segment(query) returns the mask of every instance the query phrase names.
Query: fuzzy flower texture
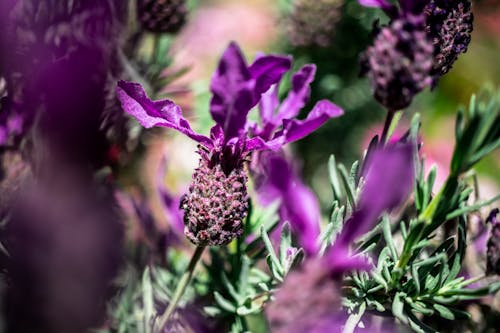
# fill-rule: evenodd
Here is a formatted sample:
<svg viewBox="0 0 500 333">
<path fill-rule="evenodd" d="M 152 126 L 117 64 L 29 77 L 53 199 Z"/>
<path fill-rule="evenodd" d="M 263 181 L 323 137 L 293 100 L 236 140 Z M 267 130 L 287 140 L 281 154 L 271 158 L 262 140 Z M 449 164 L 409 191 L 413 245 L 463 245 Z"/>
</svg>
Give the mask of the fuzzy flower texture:
<svg viewBox="0 0 500 333">
<path fill-rule="evenodd" d="M 470 0 L 399 0 L 399 8 L 385 0 L 357 0 L 364 6 L 381 8 L 391 19 L 388 25 L 376 29 L 373 45 L 366 50 L 361 59 L 362 73 L 367 75 L 371 84 L 375 99 L 390 111 L 396 111 L 407 107 L 411 102 L 414 96 L 428 86 L 435 86 L 441 76 L 448 72 L 460 54 L 466 52 L 471 37 L 473 19 Z"/>
<path fill-rule="evenodd" d="M 122 81 L 118 82 L 117 94 L 124 110 L 135 118 L 146 128 L 157 126 L 172 128 L 184 134 L 199 143 L 200 164 L 193 174 L 192 182 L 187 193 L 181 203 L 184 213 L 185 234 L 190 241 L 199 246 L 224 245 L 243 234 L 243 221 L 248 211 L 247 174 L 243 164 L 252 151 L 277 150 L 287 143 L 297 140 L 313 132 L 330 118 L 339 116 L 343 113 L 341 109 L 327 100 L 318 101 L 304 120 L 294 119 L 309 97 L 310 76 L 304 77 L 301 70 L 292 77 L 292 89 L 279 108 L 277 100 L 271 99 L 275 104 L 270 108 L 271 114 L 267 114 L 263 123 L 270 124 L 267 128 L 259 130 L 257 126 L 246 121 L 248 114 L 261 100 L 263 94 L 276 88 L 283 76 L 291 67 L 291 58 L 282 56 L 272 55 L 261 56 L 248 66 L 239 48 L 235 43 L 231 43 L 225 51 L 212 78 L 210 88 L 212 95 L 210 103 L 210 112 L 215 124 L 211 129 L 209 137 L 196 133 L 182 115 L 180 107 L 170 100 L 151 101 L 139 83 Z M 314 69 L 314 65 L 307 65 L 306 69 Z"/>
</svg>

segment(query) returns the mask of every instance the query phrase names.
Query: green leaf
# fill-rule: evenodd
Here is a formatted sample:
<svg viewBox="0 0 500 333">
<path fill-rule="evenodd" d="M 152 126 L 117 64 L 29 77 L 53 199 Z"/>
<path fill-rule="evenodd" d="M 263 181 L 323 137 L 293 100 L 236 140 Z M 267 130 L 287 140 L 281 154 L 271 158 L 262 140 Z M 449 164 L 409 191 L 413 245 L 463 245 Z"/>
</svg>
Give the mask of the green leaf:
<svg viewBox="0 0 500 333">
<path fill-rule="evenodd" d="M 224 285 L 224 286 L 229 293 L 232 298 L 237 302 L 235 303 L 239 303 L 241 299 L 240 293 L 238 293 L 233 285 L 227 276 L 225 272 L 221 272 L 221 278 Z"/>
<path fill-rule="evenodd" d="M 288 249 L 292 247 L 292 243 L 290 225 L 288 221 L 283 224 L 281 232 L 280 247 L 279 246 L 280 254 L 280 261 L 283 267 L 285 266 L 284 263 L 286 263 L 287 257 L 287 253 Z"/>
<path fill-rule="evenodd" d="M 250 267 L 251 263 L 249 258 L 245 255 L 244 254 L 241 258 L 242 263 L 241 265 L 241 269 L 239 279 L 238 292 L 240 296 L 240 298 L 247 294 L 248 283 L 249 277 Z"/>
<path fill-rule="evenodd" d="M 270 261 L 271 259 L 272 264 L 269 268 L 276 270 L 276 272 L 279 272 L 279 276 L 283 274 L 283 266 L 282 268 L 279 260 L 274 250 L 273 246 L 265 229 L 262 226 L 261 231 L 261 236 L 269 255 Z"/>
<path fill-rule="evenodd" d="M 231 313 L 235 313 L 236 311 L 236 307 L 233 305 L 234 304 L 222 296 L 219 292 L 215 291 L 214 292 L 214 298 L 217 304 L 223 309 Z"/>
<path fill-rule="evenodd" d="M 328 171 L 330 182 L 332 188 L 334 199 L 340 202 L 344 198 L 344 194 L 343 194 L 341 182 L 338 174 L 336 161 L 334 155 L 331 155 L 328 162 Z"/>
<path fill-rule="evenodd" d="M 394 316 L 404 323 L 408 323 L 408 319 L 404 313 L 404 301 L 405 294 L 401 292 L 397 292 L 394 297 L 392 304 L 392 312 Z"/>
<path fill-rule="evenodd" d="M 142 295 L 143 309 L 144 313 L 143 322 L 144 332 L 148 333 L 152 332 L 152 323 L 151 321 L 154 315 L 154 310 L 153 291 L 149 267 L 146 267 L 143 273 L 142 280 Z"/>
<path fill-rule="evenodd" d="M 494 197 L 490 199 L 476 204 L 463 207 L 452 212 L 446 215 L 446 219 L 449 220 L 453 219 L 461 215 L 477 211 L 483 207 L 490 205 L 499 200 L 500 200 L 500 194 L 499 194 Z"/>
<path fill-rule="evenodd" d="M 438 332 L 431 327 L 423 323 L 414 315 L 412 311 L 408 311 L 407 313 L 408 323 L 411 328 L 415 331 L 421 333 L 436 333 Z"/>
<path fill-rule="evenodd" d="M 441 305 L 442 304 L 435 303 L 434 305 L 433 303 L 433 308 L 437 311 L 440 316 L 446 319 L 450 320 L 454 320 L 455 318 L 455 316 L 453 312 L 445 306 Z"/>
<path fill-rule="evenodd" d="M 393 260 L 395 261 L 398 260 L 398 255 L 396 247 L 394 241 L 393 237 L 389 218 L 387 214 L 385 214 L 382 220 L 382 227 L 384 238 L 389 249 Z"/>
</svg>

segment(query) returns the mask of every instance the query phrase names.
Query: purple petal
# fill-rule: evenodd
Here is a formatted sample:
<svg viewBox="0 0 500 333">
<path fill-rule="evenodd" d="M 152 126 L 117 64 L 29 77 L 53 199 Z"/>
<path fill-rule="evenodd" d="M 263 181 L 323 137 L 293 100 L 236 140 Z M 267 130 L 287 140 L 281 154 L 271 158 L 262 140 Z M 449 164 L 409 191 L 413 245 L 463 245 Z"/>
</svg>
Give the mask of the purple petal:
<svg viewBox="0 0 500 333">
<path fill-rule="evenodd" d="M 264 128 L 266 125 L 271 123 L 273 126 L 273 131 L 275 128 L 275 123 L 273 119 L 274 113 L 276 111 L 279 104 L 278 91 L 278 85 L 274 85 L 266 92 L 262 95 L 261 100 L 259 106 L 259 113 L 261 121 Z"/>
<path fill-rule="evenodd" d="M 358 2 L 362 5 L 366 7 L 375 7 L 385 9 L 392 7 L 392 5 L 389 1 L 385 0 L 358 0 Z"/>
<path fill-rule="evenodd" d="M 278 141 L 284 144 L 298 140 L 308 135 L 320 127 L 328 120 L 331 118 L 340 116 L 344 113 L 342 109 L 334 104 L 326 100 L 322 100 L 317 102 L 313 109 L 304 120 L 287 119 L 283 120 L 283 128 L 280 132 L 276 133 L 275 138 L 268 143 L 271 147 L 275 144 L 274 141 Z"/>
<path fill-rule="evenodd" d="M 420 14 L 423 13 L 423 10 L 426 4 L 429 3 L 429 0 L 401 0 L 399 1 L 401 9 L 401 10 L 406 13 Z"/>
<path fill-rule="evenodd" d="M 385 9 L 392 7 L 392 5 L 389 1 L 385 0 L 358 0 L 358 2 L 362 5 L 366 7 L 375 7 Z"/>
<path fill-rule="evenodd" d="M 210 104 L 210 110 L 213 120 L 222 127 L 226 140 L 235 137 L 240 137 L 245 126 L 247 115 L 250 110 L 258 101 L 258 97 L 255 91 L 255 81 L 253 80 L 239 47 L 235 43 L 231 43 L 222 56 L 217 69 L 212 78 L 210 89 L 213 95 Z"/>
<path fill-rule="evenodd" d="M 281 200 L 280 211 L 281 221 L 289 221 L 292 228 L 296 233 L 300 240 L 302 246 L 307 253 L 311 254 L 315 254 L 318 249 L 317 241 L 320 231 L 319 225 L 320 219 L 320 211 L 318 202 L 315 196 L 310 189 L 308 189 L 294 173 L 290 164 L 281 156 L 275 153 L 266 153 L 262 158 L 261 162 L 264 167 L 265 178 L 262 185 L 259 190 L 258 194 L 266 199 L 270 203 L 278 198 Z"/>
<path fill-rule="evenodd" d="M 265 56 L 257 58 L 253 64 L 249 66 L 249 71 L 251 75 L 256 81 L 255 86 L 255 90 L 257 94 L 261 94 L 267 91 L 273 85 L 279 82 L 284 74 L 291 68 L 291 64 L 292 62 L 290 57 L 279 56 L 273 55 Z"/>
<path fill-rule="evenodd" d="M 310 85 L 314 78 L 316 71 L 316 66 L 312 64 L 306 64 L 292 76 L 292 88 L 285 99 L 282 103 L 279 109 L 276 121 L 279 122 L 284 119 L 290 119 L 296 117 L 308 101 L 310 94 Z"/>
<path fill-rule="evenodd" d="M 382 150 L 375 151 L 369 161 L 365 181 L 356 210 L 351 217 L 346 223 L 339 237 L 340 243 L 346 244 L 352 242 L 359 236 L 370 230 L 382 213 L 387 210 L 391 210 L 404 203 L 412 188 L 414 181 L 413 150 L 411 143 L 406 145 L 390 146 Z"/>
<path fill-rule="evenodd" d="M 155 126 L 160 126 L 175 129 L 196 141 L 208 147 L 212 147 L 212 142 L 208 137 L 198 134 L 192 130 L 186 119 L 182 116 L 180 107 L 170 100 L 165 100 L 153 101 L 148 98 L 143 88 L 140 84 L 121 80 L 118 82 L 117 91 L 117 96 L 121 103 L 123 110 L 138 120 L 141 125 L 147 128 Z"/>
<path fill-rule="evenodd" d="M 343 273 L 356 270 L 369 270 L 371 267 L 365 257 L 359 256 L 352 256 L 349 252 L 348 247 L 343 244 L 336 242 L 335 246 L 330 247 L 322 258 L 325 264 L 329 269 L 332 275 L 337 276 L 341 276 Z"/>
<path fill-rule="evenodd" d="M 162 158 L 160 165 L 158 169 L 156 180 L 156 186 L 160 199 L 161 205 L 163 209 L 164 213 L 171 225 L 174 231 L 179 235 L 183 235 L 184 231 L 183 212 L 180 207 L 180 197 L 172 195 L 169 190 L 165 187 L 163 182 L 163 178 L 165 174 L 166 166 L 166 158 Z"/>
</svg>

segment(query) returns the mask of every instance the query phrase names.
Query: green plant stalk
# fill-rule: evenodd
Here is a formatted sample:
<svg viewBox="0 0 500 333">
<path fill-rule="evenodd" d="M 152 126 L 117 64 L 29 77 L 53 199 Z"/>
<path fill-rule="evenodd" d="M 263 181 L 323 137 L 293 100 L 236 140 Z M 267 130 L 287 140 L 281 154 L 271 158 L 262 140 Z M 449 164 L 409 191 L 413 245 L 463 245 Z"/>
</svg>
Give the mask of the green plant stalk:
<svg viewBox="0 0 500 333">
<path fill-rule="evenodd" d="M 185 291 L 192 277 L 195 268 L 205 248 L 204 246 L 198 246 L 193 254 L 189 263 L 178 284 L 173 297 L 168 307 L 164 313 L 160 316 L 159 320 L 159 324 L 162 329 L 166 326 L 178 303 Z"/>
</svg>

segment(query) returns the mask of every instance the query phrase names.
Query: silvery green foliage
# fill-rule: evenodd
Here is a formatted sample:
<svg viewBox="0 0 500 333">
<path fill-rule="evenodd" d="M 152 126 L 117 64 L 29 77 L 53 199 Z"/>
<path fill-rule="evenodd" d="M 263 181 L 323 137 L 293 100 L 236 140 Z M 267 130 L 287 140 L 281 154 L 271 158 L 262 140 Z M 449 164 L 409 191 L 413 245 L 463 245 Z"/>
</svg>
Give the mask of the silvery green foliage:
<svg viewBox="0 0 500 333">
<path fill-rule="evenodd" d="M 425 323 L 427 317 L 440 317 L 449 320 L 470 318 L 470 314 L 461 307 L 464 301 L 471 301 L 500 290 L 500 282 L 496 280 L 481 287 L 470 287 L 483 277 L 473 277 L 467 280 L 463 275 L 463 262 L 467 245 L 467 227 L 468 215 L 499 200 L 500 195 L 483 202 L 471 202 L 472 189 L 465 175 L 477 162 L 500 145 L 500 110 L 497 96 L 493 94 L 480 98 L 472 97 L 468 110 L 460 110 L 457 119 L 456 144 L 450 168 L 450 173 L 444 185 L 438 193 L 433 194 L 432 190 L 436 176 L 436 169 L 432 168 L 428 175 L 424 174 L 424 160 L 419 160 L 413 201 L 399 216 L 385 215 L 375 229 L 361 239 L 357 248 L 373 258 L 374 269 L 370 272 L 354 273 L 345 281 L 350 287 L 346 302 L 348 308 L 354 313 L 361 307 L 381 313 L 391 313 L 399 322 L 407 325 L 417 332 L 437 332 L 437 330 Z M 416 139 L 419 125 L 418 114 L 413 122 L 409 135 Z M 442 229 L 445 224 L 451 231 L 440 239 L 438 229 Z M 398 237 L 404 245 L 398 246 L 395 241 Z M 333 209 L 338 210 L 336 202 Z M 416 155 L 415 160 L 421 159 Z"/>
</svg>

